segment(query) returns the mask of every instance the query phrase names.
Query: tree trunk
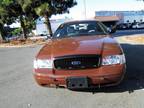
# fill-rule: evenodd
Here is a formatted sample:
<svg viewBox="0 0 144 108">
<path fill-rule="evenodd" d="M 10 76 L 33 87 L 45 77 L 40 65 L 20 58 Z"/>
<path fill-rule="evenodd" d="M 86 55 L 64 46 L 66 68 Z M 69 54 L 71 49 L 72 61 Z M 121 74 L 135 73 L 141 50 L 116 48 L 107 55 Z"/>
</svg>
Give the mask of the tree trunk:
<svg viewBox="0 0 144 108">
<path fill-rule="evenodd" d="M 52 38 L 53 33 L 52 32 L 50 21 L 48 15 L 45 15 L 45 17 L 46 23 L 45 21 L 47 28 L 47 29 L 49 33 L 49 34 Z"/>
<path fill-rule="evenodd" d="M 20 22 L 23 34 L 22 38 L 25 39 L 27 39 L 26 27 L 25 26 L 23 16 L 20 16 Z"/>
<path fill-rule="evenodd" d="M 0 33 L 0 43 L 3 39 L 1 35 Z"/>
<path fill-rule="evenodd" d="M 1 36 L 2 40 L 6 40 L 5 35 L 6 37 L 6 33 L 4 29 L 4 25 L 0 23 L 0 38 Z"/>
</svg>

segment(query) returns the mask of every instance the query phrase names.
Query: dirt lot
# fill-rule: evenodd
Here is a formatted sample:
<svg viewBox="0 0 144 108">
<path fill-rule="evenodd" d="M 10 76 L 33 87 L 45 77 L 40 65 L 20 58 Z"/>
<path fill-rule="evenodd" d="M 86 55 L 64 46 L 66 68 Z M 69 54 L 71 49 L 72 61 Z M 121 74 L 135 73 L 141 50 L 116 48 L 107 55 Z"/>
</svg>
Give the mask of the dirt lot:
<svg viewBox="0 0 144 108">
<path fill-rule="evenodd" d="M 117 41 L 121 42 L 119 43 L 124 43 L 136 45 L 144 45 L 144 34 L 140 34 L 138 35 L 128 35 L 120 37 L 116 37 Z"/>
<path fill-rule="evenodd" d="M 38 39 L 32 40 L 28 39 L 26 40 L 14 40 L 7 42 L 2 42 L 1 40 L 0 44 L 0 48 L 7 47 L 26 47 L 38 45 L 43 45 L 49 40 L 42 39 Z"/>
</svg>

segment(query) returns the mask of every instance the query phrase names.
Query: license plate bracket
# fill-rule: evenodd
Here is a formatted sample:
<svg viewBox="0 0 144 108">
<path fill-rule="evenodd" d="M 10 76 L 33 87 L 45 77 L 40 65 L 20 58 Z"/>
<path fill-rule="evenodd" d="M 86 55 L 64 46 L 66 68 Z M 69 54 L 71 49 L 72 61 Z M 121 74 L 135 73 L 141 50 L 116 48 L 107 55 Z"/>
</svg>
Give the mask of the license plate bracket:
<svg viewBox="0 0 144 108">
<path fill-rule="evenodd" d="M 67 79 L 67 88 L 70 89 L 82 89 L 90 87 L 89 86 L 89 81 L 88 77 L 70 77 L 68 78 Z"/>
</svg>

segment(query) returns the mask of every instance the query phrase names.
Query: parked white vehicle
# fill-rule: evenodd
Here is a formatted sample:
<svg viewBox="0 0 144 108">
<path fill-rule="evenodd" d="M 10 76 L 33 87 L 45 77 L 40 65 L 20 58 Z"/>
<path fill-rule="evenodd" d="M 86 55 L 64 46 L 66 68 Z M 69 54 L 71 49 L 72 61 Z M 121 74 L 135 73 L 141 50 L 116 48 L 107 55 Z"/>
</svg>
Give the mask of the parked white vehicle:
<svg viewBox="0 0 144 108">
<path fill-rule="evenodd" d="M 132 28 L 144 28 L 144 23 L 138 23 L 134 25 L 133 24 Z"/>
</svg>

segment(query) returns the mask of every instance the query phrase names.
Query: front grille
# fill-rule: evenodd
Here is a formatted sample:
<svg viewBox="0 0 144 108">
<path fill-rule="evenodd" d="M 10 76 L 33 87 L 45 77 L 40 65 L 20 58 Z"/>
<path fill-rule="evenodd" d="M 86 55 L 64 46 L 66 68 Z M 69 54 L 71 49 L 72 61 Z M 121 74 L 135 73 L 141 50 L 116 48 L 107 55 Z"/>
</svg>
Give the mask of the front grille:
<svg viewBox="0 0 144 108">
<path fill-rule="evenodd" d="M 100 61 L 100 57 L 101 59 L 100 55 L 71 55 L 73 56 L 69 56 L 57 57 L 55 58 L 54 63 L 55 68 L 61 70 L 61 69 L 66 70 L 75 70 L 82 69 L 95 68 L 99 67 Z"/>
</svg>

